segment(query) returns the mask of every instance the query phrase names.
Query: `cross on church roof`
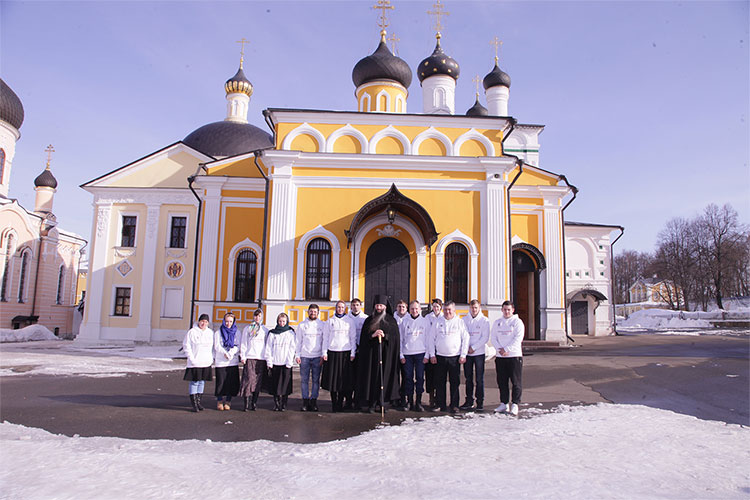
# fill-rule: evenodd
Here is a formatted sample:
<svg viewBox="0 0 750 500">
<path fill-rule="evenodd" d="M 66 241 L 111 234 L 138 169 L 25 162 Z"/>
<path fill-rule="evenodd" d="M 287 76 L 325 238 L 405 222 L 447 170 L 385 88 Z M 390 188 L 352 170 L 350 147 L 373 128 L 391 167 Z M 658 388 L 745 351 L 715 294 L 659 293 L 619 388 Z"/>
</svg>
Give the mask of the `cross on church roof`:
<svg viewBox="0 0 750 500">
<path fill-rule="evenodd" d="M 235 42 L 241 44 L 241 53 L 240 66 L 241 70 L 243 68 L 244 56 L 244 45 L 250 42 L 243 37 L 240 41 Z"/>
<path fill-rule="evenodd" d="M 397 55 L 397 42 L 400 42 L 400 38 L 397 37 L 395 33 L 392 33 L 390 37 L 386 39 L 391 42 L 391 49 L 394 54 Z"/>
<path fill-rule="evenodd" d="M 480 93 L 480 84 L 482 81 L 479 74 L 478 74 L 474 76 L 472 80 L 475 84 L 476 90 L 476 96 L 479 97 Z"/>
<path fill-rule="evenodd" d="M 50 166 L 52 153 L 56 151 L 55 150 L 52 144 L 49 144 L 45 150 L 43 151 L 47 152 L 47 157 L 46 166 L 47 170 Z"/>
<path fill-rule="evenodd" d="M 390 25 L 387 18 L 387 10 L 393 10 L 396 8 L 390 4 L 390 0 L 377 0 L 376 5 L 372 6 L 373 9 L 380 10 L 378 25 L 381 29 L 381 36 L 383 41 L 385 41 L 385 36 L 386 30 L 384 29 Z"/>
<path fill-rule="evenodd" d="M 433 5 L 433 11 L 427 11 L 427 14 L 435 17 L 435 30 L 438 35 L 442 30 L 441 16 L 447 16 L 451 14 L 444 10 L 444 5 L 438 0 Z"/>
<path fill-rule="evenodd" d="M 499 49 L 502 45 L 504 43 L 500 40 L 499 40 L 497 36 L 495 36 L 491 42 L 490 40 L 490 45 L 494 45 L 495 47 L 495 63 L 498 63 L 499 59 Z"/>
</svg>

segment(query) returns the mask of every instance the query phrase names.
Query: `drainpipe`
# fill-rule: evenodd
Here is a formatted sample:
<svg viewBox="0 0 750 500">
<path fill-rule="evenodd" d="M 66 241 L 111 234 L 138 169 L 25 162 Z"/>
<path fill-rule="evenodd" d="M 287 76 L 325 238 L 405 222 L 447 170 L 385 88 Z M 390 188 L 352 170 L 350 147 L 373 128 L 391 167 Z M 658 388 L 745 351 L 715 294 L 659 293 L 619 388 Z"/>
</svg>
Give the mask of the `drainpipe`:
<svg viewBox="0 0 750 500">
<path fill-rule="evenodd" d="M 509 185 L 507 189 L 507 197 L 506 201 L 507 207 L 507 224 L 508 230 L 507 235 L 509 247 L 509 273 L 510 295 L 509 300 L 513 300 L 514 286 L 514 267 L 512 255 L 512 241 L 511 216 L 510 191 L 523 172 L 523 161 L 516 157 L 519 170 L 518 172 Z M 535 310 L 533 314 L 537 314 Z"/>
<path fill-rule="evenodd" d="M 194 320 L 195 298 L 196 281 L 197 277 L 198 260 L 200 229 L 200 225 L 202 210 L 202 201 L 193 187 L 193 183 L 197 174 L 188 177 L 189 188 L 198 201 L 198 208 L 196 222 L 196 229 L 195 246 L 193 266 L 192 288 L 191 297 L 191 303 L 190 322 L 189 327 L 192 327 Z M 204 165 L 200 163 L 199 168 L 202 168 Z"/>
<path fill-rule="evenodd" d="M 265 289 L 265 269 L 267 245 L 266 243 L 267 233 L 268 208 L 269 194 L 269 179 L 258 163 L 258 159 L 261 153 L 261 149 L 253 152 L 254 156 L 254 162 L 258 170 L 263 177 L 265 182 L 264 216 L 262 235 L 262 239 L 260 275 L 260 281 L 258 303 L 258 307 L 262 309 L 263 301 L 263 297 Z"/>
<path fill-rule="evenodd" d="M 624 232 L 624 227 L 620 226 L 616 226 L 620 229 L 620 234 L 610 245 L 610 281 L 611 285 L 610 294 L 612 298 L 611 301 L 612 306 L 613 330 L 614 335 L 619 335 L 616 328 L 617 327 L 616 312 L 616 302 L 614 288 L 615 279 L 614 270 L 614 264 L 613 247 L 616 242 L 623 236 Z"/>
<path fill-rule="evenodd" d="M 563 278 L 565 302 L 564 315 L 565 321 L 564 326 L 566 338 L 575 343 L 575 340 L 570 335 L 568 331 L 567 288 L 567 271 L 566 252 L 565 229 L 565 223 L 564 210 L 576 199 L 578 188 L 570 184 L 564 175 L 560 175 L 558 180 L 562 180 L 573 193 L 573 197 L 563 207 L 561 211 L 562 237 L 562 242 L 563 246 L 562 250 L 563 262 Z"/>
<path fill-rule="evenodd" d="M 32 298 L 32 307 L 30 316 L 29 321 L 33 321 L 33 318 L 35 315 L 36 302 L 40 265 L 42 258 L 43 237 L 42 232 L 44 229 L 45 220 L 43 220 L 42 225 L 40 230 L 39 241 L 39 245 L 37 263 L 34 281 L 34 292 Z M 8 282 L 10 285 L 10 278 Z"/>
</svg>

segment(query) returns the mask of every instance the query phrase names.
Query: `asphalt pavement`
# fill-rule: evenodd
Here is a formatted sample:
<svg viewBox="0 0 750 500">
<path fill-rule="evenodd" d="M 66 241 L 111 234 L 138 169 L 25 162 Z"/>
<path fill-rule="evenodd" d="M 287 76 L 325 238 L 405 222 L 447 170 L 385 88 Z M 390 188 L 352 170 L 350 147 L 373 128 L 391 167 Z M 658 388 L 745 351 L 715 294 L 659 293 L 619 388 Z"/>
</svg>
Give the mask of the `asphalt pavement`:
<svg viewBox="0 0 750 500">
<path fill-rule="evenodd" d="M 217 411 L 212 397 L 213 383 L 208 383 L 204 397 L 205 411 L 197 413 L 190 412 L 186 381 L 181 380 L 185 362 L 175 360 L 175 371 L 107 378 L 35 375 L 0 377 L 0 420 L 37 428 L 65 435 L 122 437 L 136 439 L 192 439 L 220 441 L 244 441 L 262 439 L 303 443 L 328 441 L 350 437 L 382 425 L 380 414 L 332 413 L 327 392 L 321 391 L 318 413 L 300 412 L 299 381 L 295 370 L 294 393 L 285 412 L 273 412 L 271 397 L 262 395 L 256 412 L 240 412 L 241 398 L 235 399 L 231 411 Z M 560 404 L 581 405 L 605 402 L 642 405 L 669 410 L 703 419 L 750 425 L 750 337 L 638 335 L 599 338 L 575 337 L 575 347 L 557 352 L 530 353 L 524 360 L 524 387 L 521 417 L 532 408 L 551 408 Z M 485 376 L 485 408 L 489 413 L 500 403 L 493 363 L 489 362 Z M 445 414 L 391 411 L 385 414 L 385 425 L 397 425 L 407 418 L 431 418 Z"/>
</svg>

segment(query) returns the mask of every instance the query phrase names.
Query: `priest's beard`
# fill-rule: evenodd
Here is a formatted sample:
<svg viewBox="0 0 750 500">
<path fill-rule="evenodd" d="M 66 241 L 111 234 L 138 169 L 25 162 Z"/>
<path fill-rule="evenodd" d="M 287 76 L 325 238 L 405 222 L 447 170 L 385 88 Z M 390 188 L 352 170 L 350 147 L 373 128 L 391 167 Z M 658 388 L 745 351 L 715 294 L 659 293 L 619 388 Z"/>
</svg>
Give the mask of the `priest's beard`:
<svg viewBox="0 0 750 500">
<path fill-rule="evenodd" d="M 381 329 L 381 325 L 384 319 L 386 314 L 386 310 L 383 310 L 381 313 L 373 312 L 372 316 L 373 320 L 370 324 L 370 333 L 373 333 L 379 329 Z"/>
</svg>

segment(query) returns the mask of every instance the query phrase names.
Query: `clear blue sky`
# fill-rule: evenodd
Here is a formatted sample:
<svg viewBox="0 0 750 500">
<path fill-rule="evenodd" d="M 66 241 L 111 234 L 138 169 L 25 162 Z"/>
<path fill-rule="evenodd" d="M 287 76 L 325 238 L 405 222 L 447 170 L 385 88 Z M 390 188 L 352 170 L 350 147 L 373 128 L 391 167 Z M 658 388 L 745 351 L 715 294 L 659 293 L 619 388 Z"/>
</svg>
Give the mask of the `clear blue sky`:
<svg viewBox="0 0 750 500">
<path fill-rule="evenodd" d="M 707 203 L 732 203 L 746 223 L 750 218 L 750 176 L 748 2 L 447 2 L 442 46 L 461 66 L 455 107 L 462 113 L 474 103 L 473 75 L 483 76 L 493 67 L 494 48 L 488 43 L 496 34 L 503 42 L 500 65 L 512 78 L 509 112 L 522 123 L 544 124 L 540 167 L 568 176 L 581 192 L 565 213 L 568 220 L 624 225 L 627 231 L 617 247 L 651 251 L 660 228 L 672 217 L 696 215 Z M 0 74 L 20 97 L 27 112 L 15 158 L 10 195 L 30 209 L 34 205 L 33 179 L 44 167 L 46 144 L 55 145 L 52 169 L 59 182 L 54 209 L 63 227 L 89 238 L 91 228 L 91 196 L 77 186 L 181 139 L 197 127 L 225 117 L 224 81 L 235 73 L 239 59 L 239 38 L 249 39 L 244 68 L 255 89 L 251 104 L 250 122 L 265 129 L 261 111 L 268 107 L 356 110 L 351 71 L 356 62 L 376 49 L 378 38 L 374 0 L 338 2 L 18 2 L 0 1 Z M 413 68 L 435 48 L 432 22 L 426 14 L 433 2 L 395 2 L 389 30 L 399 36 L 398 52 Z M 421 88 L 415 75 L 408 102 L 410 112 L 421 112 Z"/>
</svg>

